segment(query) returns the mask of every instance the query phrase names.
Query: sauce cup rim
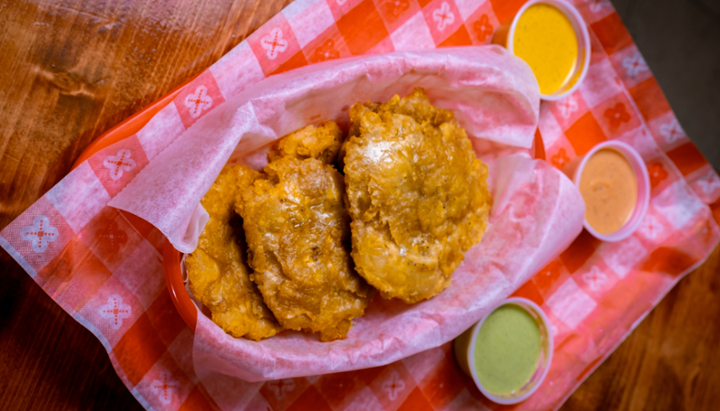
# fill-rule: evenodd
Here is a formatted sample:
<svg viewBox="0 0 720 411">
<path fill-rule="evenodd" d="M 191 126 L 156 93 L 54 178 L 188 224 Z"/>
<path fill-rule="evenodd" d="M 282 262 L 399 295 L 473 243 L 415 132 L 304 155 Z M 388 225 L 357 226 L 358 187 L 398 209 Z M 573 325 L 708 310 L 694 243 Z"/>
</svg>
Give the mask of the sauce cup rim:
<svg viewBox="0 0 720 411">
<path fill-rule="evenodd" d="M 529 0 L 521 7 L 514 17 L 510 26 L 508 34 L 506 47 L 511 54 L 515 55 L 514 50 L 514 40 L 515 32 L 519 19 L 526 10 L 533 5 L 541 3 L 547 4 L 558 8 L 571 22 L 576 30 L 576 34 L 580 34 L 578 41 L 578 46 L 583 55 L 581 63 L 582 67 L 579 75 L 576 81 L 568 88 L 565 91 L 558 93 L 559 90 L 551 94 L 546 94 L 540 93 L 541 100 L 554 101 L 562 99 L 576 91 L 585 78 L 590 65 L 591 49 L 591 43 L 588 29 L 586 23 L 577 9 L 571 4 L 564 0 Z"/>
<path fill-rule="evenodd" d="M 650 192 L 650 184 L 649 175 L 644 161 L 638 152 L 630 145 L 621 141 L 609 140 L 596 145 L 589 151 L 585 155 L 575 171 L 573 181 L 579 191 L 580 185 L 580 177 L 588 160 L 596 153 L 603 149 L 613 149 L 622 155 L 630 164 L 633 169 L 636 178 L 638 191 L 636 203 L 632 211 L 623 225 L 617 230 L 608 234 L 602 234 L 597 232 L 588 222 L 585 218 L 583 223 L 584 228 L 593 236 L 603 241 L 610 242 L 615 242 L 623 240 L 630 236 L 636 231 L 645 215 L 649 206 Z"/>
<path fill-rule="evenodd" d="M 549 320 L 540 306 L 531 300 L 521 297 L 511 297 L 504 300 L 493 308 L 493 309 L 472 327 L 472 335 L 467 348 L 467 356 L 468 366 L 473 380 L 484 396 L 496 403 L 504 405 L 508 405 L 520 403 L 530 397 L 540 386 L 543 382 L 549 370 L 552 363 L 554 347 L 553 338 L 554 338 Z M 541 375 L 530 389 L 521 395 L 514 397 L 501 397 L 489 391 L 483 386 L 478 377 L 475 367 L 474 354 L 474 350 L 479 330 L 490 315 L 499 308 L 506 305 L 515 305 L 529 312 L 531 310 L 536 313 L 542 323 L 543 327 L 537 326 L 542 336 L 543 334 L 548 342 L 546 359 Z M 539 358 L 537 368 L 542 366 Z"/>
</svg>

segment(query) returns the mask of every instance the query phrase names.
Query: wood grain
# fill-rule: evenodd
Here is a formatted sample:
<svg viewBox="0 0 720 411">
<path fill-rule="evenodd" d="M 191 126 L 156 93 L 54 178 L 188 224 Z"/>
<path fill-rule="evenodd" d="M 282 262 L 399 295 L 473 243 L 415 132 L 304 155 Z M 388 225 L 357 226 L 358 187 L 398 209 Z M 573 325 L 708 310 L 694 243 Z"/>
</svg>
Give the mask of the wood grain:
<svg viewBox="0 0 720 411">
<path fill-rule="evenodd" d="M 92 140 L 114 125 L 172 90 L 210 65 L 288 4 L 291 0 L 215 0 L 211 1 L 165 0 L 140 0 L 124 1 L 74 0 L 68 1 L 0 2 L 0 228 L 4 227 L 67 174 L 74 160 Z M 42 291 L 5 251 L 0 250 L 0 410 L 143 409 L 117 377 L 103 347 L 93 335 L 69 316 Z"/>
<path fill-rule="evenodd" d="M 0 205 L 0 228 L 4 227 L 67 174 L 74 160 L 95 137 L 209 66 L 286 5 L 291 0 L 226 0 L 204 1 L 180 0 L 144 0 L 120 1 L 76 0 L 62 1 L 7 2 L 0 5 Z M 720 278 L 718 274 L 720 251 L 716 249 L 706 264 L 680 283 L 606 362 L 577 391 L 564 406 L 565 410 L 645 409 L 650 410 L 713 409 L 720 399 L 720 358 L 714 354 L 720 349 Z M 58 307 L 4 251 L 0 253 L 0 410 L 142 409 L 114 372 L 105 351 L 95 337 Z"/>
<path fill-rule="evenodd" d="M 718 246 L 704 264 L 686 277 L 674 288 L 623 343 L 580 387 L 564 405 L 563 410 L 718 410 L 720 401 L 720 340 L 720 250 Z"/>
</svg>

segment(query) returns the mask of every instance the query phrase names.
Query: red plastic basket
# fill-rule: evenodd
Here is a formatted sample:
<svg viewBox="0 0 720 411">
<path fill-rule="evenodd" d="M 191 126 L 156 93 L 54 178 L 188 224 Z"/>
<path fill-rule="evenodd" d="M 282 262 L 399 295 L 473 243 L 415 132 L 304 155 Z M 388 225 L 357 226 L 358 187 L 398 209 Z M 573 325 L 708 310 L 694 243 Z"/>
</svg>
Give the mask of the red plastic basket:
<svg viewBox="0 0 720 411">
<path fill-rule="evenodd" d="M 79 157 L 73 165 L 73 169 L 100 150 L 135 134 L 157 114 L 162 108 L 171 103 L 176 96 L 192 79 L 142 110 L 128 118 L 105 133 L 92 142 L 88 147 Z M 166 239 L 163 253 L 166 282 L 171 298 L 180 315 L 190 328 L 194 331 L 197 323 L 198 308 L 189 297 L 182 278 L 181 263 L 182 254 Z M 535 158 L 545 160 L 545 149 L 539 131 L 536 131 L 532 150 Z"/>
</svg>

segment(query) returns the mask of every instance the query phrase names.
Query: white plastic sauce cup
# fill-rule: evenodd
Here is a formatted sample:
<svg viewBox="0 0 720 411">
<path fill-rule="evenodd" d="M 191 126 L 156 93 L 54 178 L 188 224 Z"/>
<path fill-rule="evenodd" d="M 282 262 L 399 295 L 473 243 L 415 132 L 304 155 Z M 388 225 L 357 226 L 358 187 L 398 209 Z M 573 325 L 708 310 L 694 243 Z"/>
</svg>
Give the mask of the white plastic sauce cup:
<svg viewBox="0 0 720 411">
<path fill-rule="evenodd" d="M 559 100 L 573 93 L 579 86 L 586 76 L 589 67 L 591 54 L 591 45 L 589 33 L 586 25 L 579 11 L 571 4 L 563 0 L 530 0 L 523 5 L 513 19 L 510 25 L 501 26 L 494 35 L 493 40 L 493 44 L 498 44 L 506 48 L 514 55 L 514 38 L 517 25 L 522 14 L 531 6 L 539 3 L 546 4 L 553 6 L 562 12 L 572 24 L 578 43 L 578 60 L 575 66 L 575 70 L 570 76 L 570 80 L 563 87 L 551 94 L 540 94 L 541 99 L 552 101 Z"/>
<path fill-rule="evenodd" d="M 588 222 L 586 218 L 584 221 L 584 227 L 593 236 L 603 241 L 612 242 L 620 241 L 630 236 L 639 226 L 646 213 L 648 207 L 650 196 L 650 181 L 648 172 L 644 161 L 637 151 L 631 146 L 623 142 L 614 140 L 610 140 L 599 144 L 594 147 L 582 157 L 576 158 L 562 170 L 574 181 L 579 190 L 580 182 L 580 177 L 588 160 L 596 153 L 603 149 L 611 149 L 621 154 L 628 161 L 632 168 L 636 177 L 638 193 L 635 205 L 631 213 L 623 226 L 614 232 L 607 234 L 598 233 Z"/>
<path fill-rule="evenodd" d="M 523 401 L 535 392 L 544 380 L 551 365 L 554 350 L 553 337 L 549 321 L 542 309 L 534 302 L 525 298 L 513 297 L 504 301 L 473 326 L 454 340 L 454 354 L 460 366 L 467 375 L 471 377 L 483 395 L 492 401 L 499 404 L 515 404 Z M 540 333 L 541 343 L 541 348 L 537 366 L 535 371 L 529 380 L 519 389 L 509 394 L 498 394 L 488 391 L 479 381 L 475 367 L 474 354 L 477 337 L 481 327 L 490 314 L 498 308 L 509 304 L 514 305 L 526 310 L 537 324 Z"/>
</svg>

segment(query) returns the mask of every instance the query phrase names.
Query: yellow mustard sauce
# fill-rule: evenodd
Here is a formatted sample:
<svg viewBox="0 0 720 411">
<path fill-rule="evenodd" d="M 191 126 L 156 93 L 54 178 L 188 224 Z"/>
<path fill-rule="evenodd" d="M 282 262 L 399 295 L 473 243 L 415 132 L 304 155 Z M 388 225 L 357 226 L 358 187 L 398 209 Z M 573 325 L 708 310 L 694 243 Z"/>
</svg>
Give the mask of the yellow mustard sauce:
<svg viewBox="0 0 720 411">
<path fill-rule="evenodd" d="M 541 94 L 548 95 L 553 94 L 564 86 L 572 79 L 578 59 L 578 40 L 571 22 L 563 12 L 551 5 L 539 3 L 531 6 L 521 15 L 515 29 L 513 44 L 513 51 L 515 55 L 527 62 L 533 71 L 538 81 Z"/>
<path fill-rule="evenodd" d="M 579 188 L 586 205 L 585 218 L 590 226 L 600 234 L 610 234 L 621 228 L 626 222 L 633 210 L 637 201 L 638 188 L 636 175 L 631 165 L 625 157 L 617 151 L 609 149 L 601 149 L 590 157 L 586 163 L 580 176 Z"/>
</svg>

